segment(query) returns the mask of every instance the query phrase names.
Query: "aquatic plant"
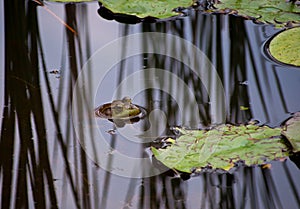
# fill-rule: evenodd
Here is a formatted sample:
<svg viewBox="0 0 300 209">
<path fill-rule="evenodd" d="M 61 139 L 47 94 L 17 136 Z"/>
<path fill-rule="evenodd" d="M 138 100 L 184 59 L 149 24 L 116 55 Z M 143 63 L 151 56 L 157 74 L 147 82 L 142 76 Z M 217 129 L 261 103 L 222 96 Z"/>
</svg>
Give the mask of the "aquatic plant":
<svg viewBox="0 0 300 209">
<path fill-rule="evenodd" d="M 173 168 L 180 171 L 190 173 L 196 170 L 200 171 L 206 168 L 228 170 L 241 163 L 248 166 L 259 165 L 265 165 L 273 160 L 284 159 L 291 153 L 287 143 L 291 144 L 292 150 L 294 152 L 300 151 L 300 136 L 299 132 L 300 122 L 300 113 L 296 113 L 294 117 L 287 122 L 284 128 L 271 128 L 267 126 L 260 126 L 252 124 L 235 126 L 233 125 L 221 125 L 209 130 L 186 130 L 182 128 L 175 128 L 181 134 L 175 141 L 169 140 L 173 143 L 165 149 L 157 149 L 152 146 L 152 151 L 155 157 L 169 168 Z M 288 142 L 284 140 L 281 131 L 287 137 Z"/>
</svg>

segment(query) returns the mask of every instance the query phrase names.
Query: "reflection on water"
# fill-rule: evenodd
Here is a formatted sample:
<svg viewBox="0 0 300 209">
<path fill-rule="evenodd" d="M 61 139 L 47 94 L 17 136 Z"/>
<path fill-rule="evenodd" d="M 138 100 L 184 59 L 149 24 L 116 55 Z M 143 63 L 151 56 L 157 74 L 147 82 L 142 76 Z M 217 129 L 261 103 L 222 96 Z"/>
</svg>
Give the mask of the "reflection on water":
<svg viewBox="0 0 300 209">
<path fill-rule="evenodd" d="M 300 111 L 300 101 L 296 96 L 300 78 L 300 69 L 280 66 L 268 60 L 262 53 L 263 44 L 275 31 L 272 27 L 257 25 L 232 16 L 208 15 L 192 12 L 189 16 L 177 20 L 152 24 L 126 25 L 106 21 L 97 16 L 97 3 L 87 4 L 46 4 L 47 8 L 57 12 L 77 34 L 68 29 L 56 20 L 48 22 L 50 14 L 32 1 L 19 2 L 11 0 L 4 2 L 4 6 L 0 8 L 4 16 L 4 38 L 0 39 L 2 47 L 5 42 L 5 63 L 1 63 L 1 105 L 0 178 L 1 208 L 257 208 L 299 208 L 299 170 L 292 161 L 274 162 L 270 170 L 259 167 L 249 168 L 240 167 L 230 174 L 205 173 L 188 179 L 185 174 L 180 178 L 170 171 L 147 178 L 128 178 L 116 175 L 101 168 L 92 156 L 104 156 L 107 164 L 113 166 L 114 153 L 119 152 L 134 158 L 144 157 L 159 169 L 164 170 L 163 166 L 152 158 L 149 146 L 153 144 L 152 139 L 144 143 L 139 143 L 146 138 L 138 137 L 139 141 L 129 141 L 127 135 L 132 129 L 145 131 L 149 128 L 159 136 L 171 135 L 169 128 L 176 125 L 184 125 L 201 127 L 213 124 L 224 113 L 226 122 L 235 123 L 244 123 L 253 118 L 272 126 L 277 126 L 293 112 Z M 74 87 L 82 67 L 91 55 L 100 47 L 117 37 L 140 32 L 163 32 L 181 37 L 197 46 L 209 59 L 217 71 L 225 91 L 225 101 L 222 100 L 215 76 L 211 74 L 199 78 L 187 63 L 182 63 L 162 52 L 170 51 L 196 65 L 204 73 L 206 68 L 199 66 L 199 57 L 192 57 L 189 48 L 168 40 L 161 46 L 162 42 L 149 38 L 143 40 L 139 47 L 159 50 L 163 53 L 148 53 L 138 54 L 115 64 L 106 75 L 96 92 L 95 103 L 90 101 L 93 83 L 84 83 L 84 93 L 76 98 L 77 106 L 72 102 Z M 112 123 L 105 120 L 90 120 L 90 116 L 83 113 L 88 106 L 95 107 L 112 100 L 113 96 L 125 96 L 124 87 L 115 93 L 117 86 L 133 75 L 146 82 L 148 78 L 157 78 L 154 89 L 146 89 L 133 96 L 133 101 L 146 108 L 148 112 L 157 109 L 161 111 L 153 120 L 118 128 Z M 110 153 L 97 153 L 100 147 L 95 146 L 93 155 L 84 151 L 86 136 L 94 140 L 94 144 L 98 143 L 97 133 L 100 131 L 111 148 Z M 195 97 L 197 112 L 190 111 L 189 105 L 186 101 L 187 96 L 176 79 L 167 79 L 174 75 L 186 84 Z M 108 58 L 120 54 L 127 55 L 129 46 L 125 44 L 117 51 L 107 51 Z M 74 130 L 72 123 L 78 119 L 87 119 L 88 124 L 81 124 L 79 130 Z M 97 123 L 96 131 L 84 131 L 85 125 L 91 125 L 93 121 Z M 60 75 L 50 74 L 51 68 L 59 68 Z M 86 65 L 86 69 L 91 69 L 88 79 L 92 81 L 92 70 L 95 66 Z M 47 25 L 58 30 L 48 32 Z M 161 132 L 161 123 L 167 124 Z M 134 79 L 133 86 L 137 86 L 138 81 Z M 146 70 L 153 68 L 165 71 Z M 164 121 L 160 115 L 167 116 Z M 164 84 L 166 90 L 162 91 Z"/>
</svg>

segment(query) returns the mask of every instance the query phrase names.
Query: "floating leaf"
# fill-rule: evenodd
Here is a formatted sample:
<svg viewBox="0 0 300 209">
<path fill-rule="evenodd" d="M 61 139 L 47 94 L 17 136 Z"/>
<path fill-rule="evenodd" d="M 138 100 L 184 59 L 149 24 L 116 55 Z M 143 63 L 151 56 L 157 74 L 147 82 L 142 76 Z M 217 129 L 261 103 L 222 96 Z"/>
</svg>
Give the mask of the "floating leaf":
<svg viewBox="0 0 300 209">
<path fill-rule="evenodd" d="M 232 11 L 236 11 L 240 15 L 246 17 L 251 17 L 256 19 L 262 22 L 272 23 L 277 25 L 281 25 L 281 23 L 286 23 L 292 21 L 300 23 L 300 7 L 292 3 L 288 3 L 284 0 L 239 0 L 240 1 L 232 0 L 222 0 L 214 6 L 220 11 L 227 11 L 228 9 Z"/>
<path fill-rule="evenodd" d="M 271 55 L 272 56 L 277 60 L 283 63 L 289 64 L 297 66 L 300 66 L 300 42 L 299 44 L 300 36 L 300 27 L 296 27 L 296 28 L 289 29 L 282 32 L 276 35 L 270 42 L 269 47 L 269 51 Z"/>
<path fill-rule="evenodd" d="M 300 112 L 298 112 L 294 114 L 293 117 L 286 122 L 283 129 L 282 134 L 286 136 L 292 146 L 294 152 L 299 152 L 300 150 Z"/>
<path fill-rule="evenodd" d="M 57 2 L 72 3 L 89 2 L 96 1 L 94 0 L 46 0 L 48 1 Z"/>
<path fill-rule="evenodd" d="M 145 0 L 100 0 L 100 1 L 103 5 L 105 7 L 110 10 L 114 13 L 119 13 L 131 15 L 134 15 L 140 18 L 144 18 L 148 16 L 150 16 L 158 18 L 167 18 L 173 16 L 178 15 L 178 13 L 174 12 L 174 9 L 180 7 L 189 7 L 193 5 L 194 1 L 192 0 L 152 0 L 153 1 Z"/>
<path fill-rule="evenodd" d="M 196 168 L 198 171 L 205 167 L 209 166 L 215 169 L 222 169 L 227 171 L 233 167 L 235 163 L 243 161 L 247 166 L 264 164 L 272 160 L 286 157 L 288 154 L 286 145 L 282 141 L 280 128 L 270 128 L 266 126 L 246 125 L 237 126 L 229 125 L 222 125 L 210 130 L 190 130 L 178 129 L 182 134 L 176 141 L 175 143 L 164 149 L 157 149 L 152 146 L 152 152 L 156 158 L 168 167 L 184 172 L 189 172 Z"/>
</svg>

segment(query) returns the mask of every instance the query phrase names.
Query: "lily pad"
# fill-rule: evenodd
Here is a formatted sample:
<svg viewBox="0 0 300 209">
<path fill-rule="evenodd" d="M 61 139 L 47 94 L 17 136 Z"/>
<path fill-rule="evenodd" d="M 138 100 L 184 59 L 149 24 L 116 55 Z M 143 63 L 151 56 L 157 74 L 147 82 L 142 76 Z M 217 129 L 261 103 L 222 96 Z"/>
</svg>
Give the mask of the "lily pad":
<svg viewBox="0 0 300 209">
<path fill-rule="evenodd" d="M 46 1 L 57 2 L 72 3 L 89 2 L 96 1 L 94 0 L 48 0 Z"/>
<path fill-rule="evenodd" d="M 174 12 L 174 8 L 184 7 L 184 8 L 192 6 L 194 2 L 193 0 L 152 0 L 153 1 L 145 0 L 100 0 L 100 1 L 103 5 L 105 7 L 110 10 L 114 13 L 120 13 L 130 15 L 134 15 L 140 18 L 144 18 L 149 16 L 159 18 L 166 18 L 178 15 L 178 13 Z"/>
<path fill-rule="evenodd" d="M 294 114 L 293 117 L 286 122 L 283 128 L 282 134 L 288 139 L 292 147 L 294 152 L 299 152 L 300 150 L 300 112 L 298 112 Z"/>
<path fill-rule="evenodd" d="M 280 26 L 284 24 L 282 23 L 295 22 L 300 23 L 300 7 L 295 4 L 286 2 L 285 0 L 239 0 L 240 1 L 232 0 L 221 0 L 215 6 L 219 11 L 236 12 L 240 15 L 246 17 L 251 17 L 259 21 L 266 23 L 271 23 Z"/>
<path fill-rule="evenodd" d="M 210 130 L 193 130 L 177 129 L 183 134 L 172 144 L 164 149 L 157 149 L 152 146 L 152 152 L 156 158 L 168 167 L 184 172 L 190 173 L 193 169 L 197 168 L 198 171 L 208 166 L 214 169 L 222 169 L 228 171 L 237 163 L 244 161 L 245 165 L 259 165 L 264 164 L 275 159 L 285 158 L 288 154 L 286 145 L 282 143 L 281 130 L 280 128 L 271 128 L 266 126 L 246 125 L 237 126 L 229 125 L 222 125 Z"/>
<path fill-rule="evenodd" d="M 299 42 L 300 38 L 300 27 L 296 27 L 296 28 L 289 29 L 282 32 L 275 36 L 271 41 L 269 45 L 269 51 L 272 57 L 279 61 L 283 63 L 292 65 L 296 66 L 300 66 L 300 46 Z"/>
</svg>

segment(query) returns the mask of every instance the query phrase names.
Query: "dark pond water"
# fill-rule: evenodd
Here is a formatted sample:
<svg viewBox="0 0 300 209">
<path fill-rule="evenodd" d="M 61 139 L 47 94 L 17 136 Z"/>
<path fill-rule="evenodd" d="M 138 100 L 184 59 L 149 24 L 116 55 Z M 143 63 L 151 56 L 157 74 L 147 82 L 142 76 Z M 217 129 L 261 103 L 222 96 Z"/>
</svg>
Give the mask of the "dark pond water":
<svg viewBox="0 0 300 209">
<path fill-rule="evenodd" d="M 191 128 L 199 128 L 225 122 L 234 124 L 245 123 L 252 119 L 273 127 L 278 126 L 294 112 L 300 111 L 300 68 L 276 64 L 264 54 L 264 43 L 279 30 L 271 26 L 255 24 L 237 17 L 225 15 L 207 15 L 191 10 L 188 16 L 161 23 L 129 25 L 103 19 L 97 13 L 98 3 L 68 4 L 46 3 L 44 7 L 37 7 L 33 1 L 19 2 L 12 0 L 0 3 L 0 97 L 1 129 L 0 154 L 0 196 L 1 208 L 99 208 L 103 209 L 130 208 L 146 209 L 165 208 L 184 208 L 191 209 L 206 208 L 293 209 L 300 208 L 299 158 L 295 156 L 282 162 L 278 161 L 271 162 L 271 170 L 260 167 L 240 167 L 229 173 L 204 173 L 190 178 L 183 174 L 180 178 L 152 158 L 150 146 L 159 146 L 162 138 L 172 135 L 171 127 L 180 126 Z M 136 123 L 115 125 L 109 121 L 94 117 L 94 109 L 100 105 L 125 96 L 130 96 L 134 103 L 144 107 L 149 115 Z M 64 23 L 72 28 L 67 28 Z"/>
</svg>

